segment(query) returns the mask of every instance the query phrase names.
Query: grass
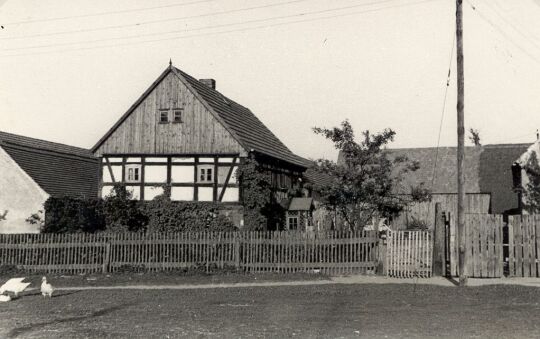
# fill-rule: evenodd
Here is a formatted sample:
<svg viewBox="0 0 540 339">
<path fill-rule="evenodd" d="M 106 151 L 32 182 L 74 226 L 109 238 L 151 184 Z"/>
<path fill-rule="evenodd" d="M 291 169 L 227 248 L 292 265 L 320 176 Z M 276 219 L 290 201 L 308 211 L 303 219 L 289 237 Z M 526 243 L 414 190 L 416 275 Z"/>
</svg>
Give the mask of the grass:
<svg viewBox="0 0 540 339">
<path fill-rule="evenodd" d="M 540 312 L 540 289 L 520 286 L 490 286 L 474 288 L 443 287 L 427 285 L 390 284 L 380 285 L 332 285 L 262 287 L 189 290 L 136 290 L 62 291 L 51 299 L 44 299 L 38 294 L 26 295 L 15 301 L 0 305 L 0 338 L 146 338 L 208 337 L 225 338 L 263 337 L 268 338 L 360 337 L 373 338 L 424 338 L 435 337 L 530 338 L 540 334 L 540 323 L 537 319 Z"/>
</svg>

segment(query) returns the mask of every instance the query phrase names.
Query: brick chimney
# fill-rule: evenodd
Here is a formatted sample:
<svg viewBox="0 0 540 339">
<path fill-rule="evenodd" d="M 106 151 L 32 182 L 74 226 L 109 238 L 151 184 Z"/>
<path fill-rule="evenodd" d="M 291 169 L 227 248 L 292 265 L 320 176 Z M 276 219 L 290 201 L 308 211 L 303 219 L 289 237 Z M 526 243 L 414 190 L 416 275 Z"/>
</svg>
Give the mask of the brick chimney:
<svg viewBox="0 0 540 339">
<path fill-rule="evenodd" d="M 201 79 L 198 81 L 205 85 L 213 89 L 216 89 L 216 81 L 213 79 Z"/>
</svg>

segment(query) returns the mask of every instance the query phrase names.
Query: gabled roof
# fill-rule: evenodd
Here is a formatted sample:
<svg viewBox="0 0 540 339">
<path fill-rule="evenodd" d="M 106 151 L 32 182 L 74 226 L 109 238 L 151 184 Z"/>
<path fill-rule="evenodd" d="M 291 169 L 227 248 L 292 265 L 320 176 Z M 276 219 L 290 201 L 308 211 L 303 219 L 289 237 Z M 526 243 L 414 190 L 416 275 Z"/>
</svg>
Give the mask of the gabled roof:
<svg viewBox="0 0 540 339">
<path fill-rule="evenodd" d="M 231 134 L 242 146 L 248 152 L 254 151 L 301 167 L 306 167 L 305 160 L 292 153 L 249 109 L 226 97 L 216 90 L 202 83 L 195 78 L 175 67 L 171 65 L 160 76 L 130 108 L 120 119 L 100 140 L 91 150 L 95 152 L 99 147 L 136 108 L 165 77 L 171 72 L 177 75 L 180 80 L 185 84 L 202 103 Z"/>
<path fill-rule="evenodd" d="M 13 134 L 0 131 L 0 145 L 9 155 L 44 191 L 53 196 L 64 196 L 97 197 L 99 168 L 99 163 L 90 150 Z"/>
</svg>

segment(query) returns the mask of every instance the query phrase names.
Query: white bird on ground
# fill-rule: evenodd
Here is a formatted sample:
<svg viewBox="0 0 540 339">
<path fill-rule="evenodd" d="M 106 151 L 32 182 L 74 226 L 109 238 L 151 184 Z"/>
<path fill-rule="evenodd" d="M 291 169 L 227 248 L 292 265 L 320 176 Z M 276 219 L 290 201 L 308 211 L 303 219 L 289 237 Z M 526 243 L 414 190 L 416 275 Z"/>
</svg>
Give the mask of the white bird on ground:
<svg viewBox="0 0 540 339">
<path fill-rule="evenodd" d="M 24 291 L 31 283 L 23 282 L 26 278 L 14 278 L 10 279 L 0 287 L 0 295 L 5 293 L 6 292 L 10 292 L 14 294 L 16 298 L 17 297 L 19 293 Z"/>
<path fill-rule="evenodd" d="M 7 302 L 11 300 L 11 297 L 8 295 L 0 295 L 0 302 Z"/>
<path fill-rule="evenodd" d="M 51 284 L 47 282 L 47 278 L 43 276 L 42 281 L 41 288 L 41 292 L 44 297 L 47 296 L 52 297 L 53 291 L 54 293 L 54 288 Z"/>
</svg>

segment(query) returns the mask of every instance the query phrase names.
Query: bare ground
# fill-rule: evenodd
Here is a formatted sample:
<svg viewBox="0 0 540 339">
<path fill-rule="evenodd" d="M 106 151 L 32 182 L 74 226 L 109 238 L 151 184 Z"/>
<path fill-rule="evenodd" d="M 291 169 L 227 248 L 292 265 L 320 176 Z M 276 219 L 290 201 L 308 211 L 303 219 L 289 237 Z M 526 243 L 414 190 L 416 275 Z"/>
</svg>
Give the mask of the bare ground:
<svg viewBox="0 0 540 339">
<path fill-rule="evenodd" d="M 332 284 L 325 285 L 186 290 L 145 290 L 61 291 L 51 299 L 43 299 L 36 291 L 11 302 L 0 304 L 0 338 L 165 338 L 188 337 L 245 338 L 250 337 L 283 338 L 289 337 L 308 338 L 368 337 L 373 338 L 422 338 L 437 337 L 460 338 L 529 338 L 540 337 L 540 289 L 532 287 L 498 285 L 466 288 L 403 284 L 361 284 L 355 285 Z"/>
</svg>

